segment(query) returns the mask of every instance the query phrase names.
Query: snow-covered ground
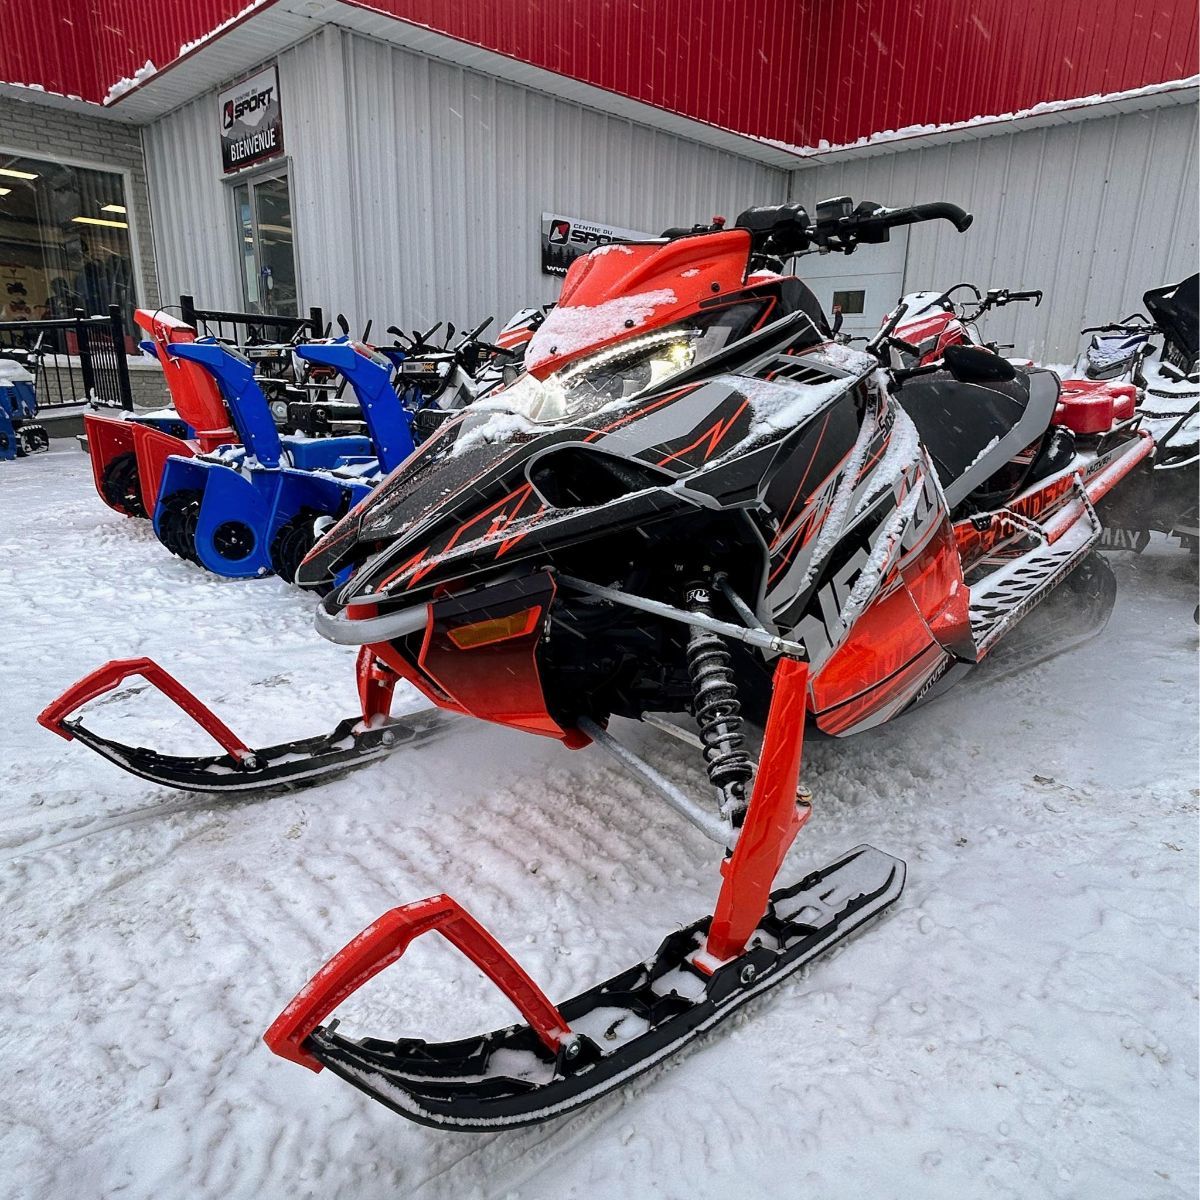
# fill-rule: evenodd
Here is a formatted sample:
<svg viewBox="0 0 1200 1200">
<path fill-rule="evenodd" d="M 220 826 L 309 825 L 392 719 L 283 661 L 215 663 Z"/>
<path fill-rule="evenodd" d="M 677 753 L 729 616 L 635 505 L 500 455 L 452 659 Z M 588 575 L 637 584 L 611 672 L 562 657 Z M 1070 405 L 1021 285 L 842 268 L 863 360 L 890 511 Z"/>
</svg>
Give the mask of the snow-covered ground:
<svg viewBox="0 0 1200 1200">
<path fill-rule="evenodd" d="M 439 1134 L 401 1120 L 329 1074 L 313 1075 L 272 1056 L 259 1039 L 268 1022 L 320 962 L 387 907 L 445 889 L 508 942 L 552 997 L 568 995 L 651 952 L 665 931 L 709 911 L 717 882 L 712 845 L 598 756 L 481 726 L 313 790 L 251 802 L 179 794 L 143 783 L 35 726 L 35 713 L 66 684 L 108 657 L 148 654 L 169 665 L 253 743 L 324 730 L 355 709 L 351 655 L 311 631 L 312 600 L 274 581 L 224 583 L 168 556 L 144 523 L 116 517 L 94 496 L 84 456 L 59 444 L 50 456 L 0 465 L 0 605 L 7 638 L 0 669 L 0 927 L 1 1195 L 8 1197 L 445 1197 L 571 1197 L 1072 1198 L 1138 1200 L 1197 1195 L 1197 640 L 1193 560 L 1161 541 L 1140 557 L 1116 556 L 1121 598 L 1103 636 L 1020 675 L 987 670 L 914 715 L 848 742 L 810 741 L 805 768 L 817 810 L 783 870 L 788 879 L 863 840 L 908 860 L 908 890 L 890 916 L 790 981 L 678 1061 L 560 1123 L 496 1135 Z M 503 1002 L 439 939 L 424 939 L 343 1009 L 344 1028 L 379 1034 L 464 1034 L 507 1021 Z M 144 692 L 95 706 L 95 723 L 130 740 L 202 748 L 204 740 Z M 704 781 L 685 750 L 624 728 L 678 780 L 700 791 Z"/>
</svg>

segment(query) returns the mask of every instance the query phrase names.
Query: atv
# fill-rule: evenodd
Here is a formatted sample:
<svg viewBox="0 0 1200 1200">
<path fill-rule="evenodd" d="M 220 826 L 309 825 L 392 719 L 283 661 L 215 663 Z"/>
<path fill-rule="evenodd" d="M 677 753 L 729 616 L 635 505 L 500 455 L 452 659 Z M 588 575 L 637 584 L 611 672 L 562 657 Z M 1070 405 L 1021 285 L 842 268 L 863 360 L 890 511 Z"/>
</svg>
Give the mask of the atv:
<svg viewBox="0 0 1200 1200">
<path fill-rule="evenodd" d="M 392 909 L 338 952 L 287 1005 L 265 1036 L 275 1053 L 315 1071 L 327 1068 L 402 1115 L 440 1129 L 479 1131 L 553 1118 L 595 1099 L 663 1060 L 883 912 L 902 894 L 904 863 L 863 845 L 791 885 L 771 890 L 785 855 L 812 810 L 799 778 L 806 723 L 838 737 L 874 727 L 935 696 L 977 664 L 1061 584 L 1100 627 L 1113 603 L 1112 575 L 1093 549 L 1100 535 L 1094 504 L 1151 458 L 1153 440 L 1126 424 L 1077 446 L 1065 463 L 1048 453 L 1014 465 L 1018 450 L 1052 443 L 1059 382 L 1051 371 L 1018 368 L 982 346 L 951 345 L 936 363 L 891 369 L 893 321 L 861 351 L 837 343 L 812 292 L 783 265 L 807 249 L 842 252 L 885 241 L 894 227 L 939 219 L 966 231 L 972 217 L 949 202 L 893 209 L 839 197 L 809 215 L 798 203 L 745 210 L 731 228 L 704 225 L 593 252 L 571 264 L 557 305 L 527 344 L 521 377 L 442 426 L 366 500 L 328 531 L 299 568 L 299 583 L 326 592 L 315 619 L 323 637 L 357 648 L 361 711 L 326 737 L 253 750 L 165 670 L 147 659 L 107 663 L 43 711 L 40 723 L 142 777 L 180 787 L 224 792 L 308 781 L 434 735 L 444 721 L 473 716 L 579 748 L 594 743 L 714 841 L 721 879 L 713 913 L 669 935 L 647 959 L 557 1005 L 464 907 L 444 894 Z M 346 1036 L 328 1015 L 355 990 L 434 929 L 467 955 L 520 1011 L 521 1023 L 453 1042 Z M 121 743 L 91 730 L 76 710 L 132 675 L 143 675 L 182 705 L 223 747 L 220 756 L 183 758 Z M 638 719 L 694 748 L 712 784 L 709 803 L 684 792 L 616 737 L 611 719 Z M 388 714 L 397 681 L 407 680 L 431 701 L 430 714 L 398 720 Z"/>
</svg>

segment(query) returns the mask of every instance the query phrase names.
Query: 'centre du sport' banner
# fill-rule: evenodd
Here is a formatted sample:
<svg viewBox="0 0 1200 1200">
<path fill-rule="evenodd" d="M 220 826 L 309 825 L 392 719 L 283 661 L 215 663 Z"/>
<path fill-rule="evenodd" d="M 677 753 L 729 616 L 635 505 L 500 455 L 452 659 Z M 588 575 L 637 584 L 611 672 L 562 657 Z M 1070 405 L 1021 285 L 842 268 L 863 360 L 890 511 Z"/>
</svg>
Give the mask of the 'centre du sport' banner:
<svg viewBox="0 0 1200 1200">
<path fill-rule="evenodd" d="M 277 67 L 272 65 L 219 94 L 219 105 L 221 116 L 221 142 L 223 169 L 226 174 L 281 156 L 284 151 L 283 127 Z"/>
<path fill-rule="evenodd" d="M 541 268 L 544 273 L 563 276 L 575 258 L 601 245 L 646 239 L 655 236 L 644 232 L 609 226 L 574 217 L 542 212 L 542 247 Z"/>
</svg>

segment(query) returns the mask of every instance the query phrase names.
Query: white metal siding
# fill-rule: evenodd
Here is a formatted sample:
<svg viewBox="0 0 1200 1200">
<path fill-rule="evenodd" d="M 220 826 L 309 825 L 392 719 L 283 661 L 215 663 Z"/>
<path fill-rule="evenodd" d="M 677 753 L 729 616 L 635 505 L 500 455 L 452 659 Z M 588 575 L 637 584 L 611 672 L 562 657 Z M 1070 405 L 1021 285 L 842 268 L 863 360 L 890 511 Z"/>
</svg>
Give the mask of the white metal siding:
<svg viewBox="0 0 1200 1200">
<path fill-rule="evenodd" d="M 463 326 L 493 314 L 502 320 L 521 306 L 555 298 L 561 281 L 540 272 L 540 213 L 550 210 L 649 231 L 736 213 L 748 205 L 781 202 L 787 194 L 786 172 L 441 61 L 330 27 L 278 56 L 303 304 L 346 313 L 356 330 L 366 318 L 411 327 L 447 318 Z M 204 306 L 241 306 L 229 190 L 221 180 L 215 91 L 169 115 L 145 130 L 162 295 L 192 292 Z"/>
<path fill-rule="evenodd" d="M 792 173 L 792 195 L 811 207 L 819 198 L 846 194 L 893 205 L 945 199 L 974 212 L 974 226 L 961 236 L 944 222 L 911 227 L 904 290 L 945 287 L 964 279 L 982 287 L 1042 288 L 1046 296 L 1040 309 L 1018 304 L 985 317 L 985 335 L 1047 362 L 1072 362 L 1079 349 L 1081 328 L 1110 321 L 1141 308 L 1144 290 L 1184 278 L 1198 268 L 1197 106 L 1181 105 L 831 164 Z M 847 261 L 847 271 L 873 251 L 865 246 Z"/>
</svg>

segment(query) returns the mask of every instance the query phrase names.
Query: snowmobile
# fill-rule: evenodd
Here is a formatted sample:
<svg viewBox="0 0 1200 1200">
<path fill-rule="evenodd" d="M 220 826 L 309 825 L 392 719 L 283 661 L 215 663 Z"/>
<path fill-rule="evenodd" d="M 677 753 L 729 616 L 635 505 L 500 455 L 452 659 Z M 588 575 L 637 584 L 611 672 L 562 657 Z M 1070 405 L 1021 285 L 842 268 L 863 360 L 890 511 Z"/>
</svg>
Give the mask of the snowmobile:
<svg viewBox="0 0 1200 1200">
<path fill-rule="evenodd" d="M 431 735 L 437 722 L 470 716 L 608 754 L 720 847 L 721 881 L 713 914 L 669 935 L 648 959 L 556 1006 L 464 906 L 444 894 L 392 909 L 338 952 L 288 1004 L 265 1035 L 272 1051 L 312 1070 L 327 1068 L 404 1116 L 440 1129 L 485 1130 L 555 1118 L 612 1090 L 677 1051 L 887 909 L 904 888 L 904 862 L 861 845 L 793 885 L 771 890 L 785 855 L 812 810 L 799 782 L 805 724 L 837 736 L 871 728 L 931 698 L 983 660 L 1028 613 L 1064 584 L 1078 605 L 1105 617 L 1113 578 L 1092 550 L 1100 534 L 1093 505 L 1152 455 L 1152 439 L 1127 425 L 1078 445 L 1066 462 L 1046 453 L 1014 468 L 1015 451 L 1051 437 L 1059 386 L 1053 372 L 1018 368 L 981 346 L 950 346 L 935 364 L 888 370 L 895 319 L 861 351 L 836 343 L 813 293 L 783 265 L 809 248 L 845 252 L 886 241 L 894 227 L 941 219 L 965 232 L 972 217 L 950 202 L 891 209 L 838 197 L 809 215 L 798 203 L 747 209 L 731 228 L 700 226 L 594 252 L 570 265 L 558 304 L 527 345 L 521 378 L 441 427 L 363 503 L 327 532 L 298 570 L 300 584 L 327 591 L 315 619 L 323 637 L 357 648 L 361 712 L 325 738 L 252 750 L 164 669 L 147 659 L 112 662 L 77 683 L 39 716 L 42 725 L 146 779 L 219 792 L 309 780 Z M 344 1036 L 328 1015 L 420 935 L 435 929 L 472 960 L 519 1010 L 521 1023 L 453 1042 Z M 223 754 L 186 759 L 120 743 L 89 728 L 76 710 L 134 674 L 151 679 L 219 740 Z M 695 748 L 713 788 L 707 805 L 677 786 L 615 736 L 612 716 L 641 720 Z M 431 716 L 391 718 L 392 692 L 405 679 L 432 702 Z"/>
<path fill-rule="evenodd" d="M 25 348 L 13 347 L 0 350 L 0 459 L 12 459 L 49 450 L 49 437 L 45 427 L 32 421 L 37 414 L 36 379 L 43 351 L 43 335 L 39 333 L 35 343 Z"/>
<path fill-rule="evenodd" d="M 1141 479 L 1140 484 L 1108 499 L 1100 510 L 1106 528 L 1103 543 L 1109 549 L 1145 549 L 1152 529 L 1168 534 L 1193 550 L 1200 548 L 1200 515 L 1197 508 L 1197 467 L 1200 462 L 1200 275 L 1193 275 L 1179 283 L 1149 290 L 1142 297 L 1150 316 L 1135 312 L 1115 323 L 1082 331 L 1093 336 L 1074 368 L 1077 377 L 1063 380 L 1064 399 L 1072 403 L 1080 420 L 1098 428 L 1136 417 L 1156 442 L 1155 470 Z M 1150 341 L 1157 334 L 1163 337 L 1161 350 Z"/>
<path fill-rule="evenodd" d="M 898 303 L 904 306 L 903 318 L 896 323 L 889 338 L 892 366 L 899 368 L 928 365 L 941 359 L 946 349 L 952 345 L 984 345 L 998 354 L 1004 347 L 984 341 L 977 324 L 988 311 L 1014 303 L 1031 301 L 1038 307 L 1043 297 L 1041 290 L 1011 291 L 1007 288 L 989 289 L 985 295 L 972 283 L 961 282 L 942 292 L 923 291 L 906 294 Z M 884 325 L 893 318 L 894 311 L 884 316 Z"/>
</svg>

